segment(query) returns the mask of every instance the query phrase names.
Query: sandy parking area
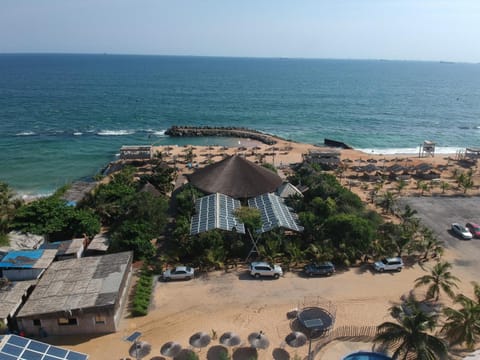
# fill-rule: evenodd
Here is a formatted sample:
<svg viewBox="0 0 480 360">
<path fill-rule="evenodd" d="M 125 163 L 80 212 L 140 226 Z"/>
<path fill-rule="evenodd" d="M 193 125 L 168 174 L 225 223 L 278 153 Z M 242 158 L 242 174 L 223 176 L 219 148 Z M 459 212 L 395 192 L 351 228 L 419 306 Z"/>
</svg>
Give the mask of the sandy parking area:
<svg viewBox="0 0 480 360">
<path fill-rule="evenodd" d="M 275 349 L 284 345 L 284 338 L 291 331 L 290 322 L 286 315 L 288 311 L 301 306 L 304 301 L 331 301 L 336 307 L 336 326 L 349 325 L 365 326 L 378 324 L 389 319 L 388 308 L 393 304 L 392 299 L 398 299 L 410 290 L 415 279 L 425 273 L 417 264 L 399 273 L 376 274 L 366 268 L 353 268 L 344 272 L 340 271 L 330 278 L 305 278 L 296 273 L 286 273 L 284 277 L 277 280 L 255 280 L 250 278 L 242 268 L 228 273 L 217 272 L 188 281 L 164 283 L 158 282 L 155 289 L 154 308 L 146 318 L 127 318 L 122 321 L 122 329 L 117 333 L 90 339 L 74 339 L 80 344 L 75 344 L 73 339 L 58 339 L 57 344 L 65 344 L 76 350 L 88 353 L 91 359 L 119 359 L 128 356 L 128 344 L 121 339 L 134 331 L 143 332 L 142 340 L 152 343 L 152 352 L 146 359 L 158 356 L 160 347 L 167 341 L 176 341 L 188 348 L 188 338 L 197 331 L 214 332 L 219 336 L 226 331 L 233 331 L 239 334 L 246 345 L 248 334 L 255 331 L 264 331 L 270 340 L 270 347 L 266 350 L 259 350 L 259 359 L 272 359 L 272 353 Z M 333 346 L 328 352 L 328 347 L 317 357 L 325 360 L 334 359 L 358 348 L 368 349 L 369 345 L 355 344 L 351 346 L 347 343 L 341 346 Z M 306 356 L 307 346 L 295 350 L 285 346 L 292 357 L 296 354 Z M 464 281 L 464 286 L 469 287 L 467 280 L 472 278 L 469 273 L 463 272 L 459 275 Z M 199 353 L 201 359 L 207 359 L 208 347 Z M 209 346 L 218 345 L 217 339 Z"/>
</svg>

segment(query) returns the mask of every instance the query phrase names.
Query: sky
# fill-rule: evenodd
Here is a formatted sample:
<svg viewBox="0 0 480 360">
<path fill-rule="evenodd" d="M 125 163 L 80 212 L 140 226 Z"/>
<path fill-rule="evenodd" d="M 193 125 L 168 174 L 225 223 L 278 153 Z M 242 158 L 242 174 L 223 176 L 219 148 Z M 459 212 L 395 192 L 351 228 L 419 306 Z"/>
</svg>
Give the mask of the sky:
<svg viewBox="0 0 480 360">
<path fill-rule="evenodd" d="M 417 60 L 480 62 L 480 1 L 474 0 L 240 0 L 0 0 L 0 53 L 91 53 L 264 57 Z"/>
</svg>

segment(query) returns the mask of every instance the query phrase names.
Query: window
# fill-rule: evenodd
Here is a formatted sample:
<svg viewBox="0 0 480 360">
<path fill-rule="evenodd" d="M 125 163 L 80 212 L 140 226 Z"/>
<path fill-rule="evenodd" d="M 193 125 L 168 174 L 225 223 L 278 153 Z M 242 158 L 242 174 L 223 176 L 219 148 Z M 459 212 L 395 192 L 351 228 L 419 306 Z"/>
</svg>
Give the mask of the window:
<svg viewBox="0 0 480 360">
<path fill-rule="evenodd" d="M 36 326 L 41 326 L 41 322 L 40 319 L 33 319 L 33 325 Z"/>
<path fill-rule="evenodd" d="M 77 319 L 75 318 L 65 318 L 61 317 L 63 318 L 58 318 L 58 325 L 77 325 Z"/>
<path fill-rule="evenodd" d="M 95 315 L 95 324 L 105 324 L 106 322 L 106 318 L 102 315 Z"/>
</svg>

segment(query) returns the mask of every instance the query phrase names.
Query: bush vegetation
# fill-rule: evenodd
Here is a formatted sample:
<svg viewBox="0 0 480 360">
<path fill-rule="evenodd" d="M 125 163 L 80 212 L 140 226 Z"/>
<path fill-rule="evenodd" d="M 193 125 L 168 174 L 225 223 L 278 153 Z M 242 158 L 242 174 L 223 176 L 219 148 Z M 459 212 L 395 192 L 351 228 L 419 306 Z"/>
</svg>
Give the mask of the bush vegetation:
<svg viewBox="0 0 480 360">
<path fill-rule="evenodd" d="M 139 279 L 136 285 L 132 303 L 132 316 L 144 316 L 148 314 L 150 303 L 151 298 L 153 277 L 145 266 L 141 271 Z"/>
</svg>

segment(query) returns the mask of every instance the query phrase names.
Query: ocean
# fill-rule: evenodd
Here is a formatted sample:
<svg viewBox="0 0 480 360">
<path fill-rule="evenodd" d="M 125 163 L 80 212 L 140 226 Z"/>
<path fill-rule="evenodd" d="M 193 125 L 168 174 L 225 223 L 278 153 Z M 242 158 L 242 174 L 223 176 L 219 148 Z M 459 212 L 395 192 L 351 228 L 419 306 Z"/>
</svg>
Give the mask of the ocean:
<svg viewBox="0 0 480 360">
<path fill-rule="evenodd" d="M 240 58 L 104 55 L 5 54 L 0 56 L 0 180 L 8 183 L 21 194 L 31 195 L 46 194 L 69 182 L 91 176 L 115 157 L 122 145 L 154 144 L 230 144 L 232 140 L 213 138 L 180 139 L 164 136 L 165 129 L 173 125 L 222 126 L 239 126 L 251 128 L 301 142 L 322 144 L 324 138 L 339 140 L 365 152 L 388 153 L 418 153 L 417 147 L 426 139 L 437 142 L 437 152 L 451 153 L 460 148 L 480 146 L 480 64 L 431 62 L 291 59 L 285 58 Z"/>
</svg>

